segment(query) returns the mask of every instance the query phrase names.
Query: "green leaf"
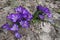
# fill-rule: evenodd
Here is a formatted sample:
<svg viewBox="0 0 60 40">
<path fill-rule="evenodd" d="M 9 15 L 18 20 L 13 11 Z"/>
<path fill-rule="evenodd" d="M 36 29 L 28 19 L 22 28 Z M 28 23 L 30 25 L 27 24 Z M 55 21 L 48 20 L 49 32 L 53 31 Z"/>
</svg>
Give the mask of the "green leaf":
<svg viewBox="0 0 60 40">
<path fill-rule="evenodd" d="M 38 22 L 40 21 L 39 16 L 38 18 L 39 14 L 43 14 L 42 13 L 41 11 L 36 11 L 33 16 L 33 20 L 32 21 L 33 23 Z"/>
<path fill-rule="evenodd" d="M 43 13 L 40 11 L 36 11 L 33 16 L 35 18 L 33 19 L 38 19 L 38 15 Z"/>
</svg>

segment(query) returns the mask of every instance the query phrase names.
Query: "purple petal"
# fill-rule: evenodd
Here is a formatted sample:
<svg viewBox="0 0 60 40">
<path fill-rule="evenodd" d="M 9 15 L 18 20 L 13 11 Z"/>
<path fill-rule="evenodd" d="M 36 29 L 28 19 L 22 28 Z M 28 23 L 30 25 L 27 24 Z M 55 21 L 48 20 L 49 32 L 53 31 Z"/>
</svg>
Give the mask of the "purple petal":
<svg viewBox="0 0 60 40">
<path fill-rule="evenodd" d="M 18 31 L 19 29 L 17 24 L 15 24 L 12 26 L 13 27 L 9 29 L 12 31 Z"/>
<path fill-rule="evenodd" d="M 22 14 L 23 18 L 27 19 L 26 18 L 29 16 L 26 14 Z"/>
<path fill-rule="evenodd" d="M 22 27 L 24 28 L 28 28 L 29 26 L 29 22 L 27 21 L 23 21 L 19 22 Z"/>
<path fill-rule="evenodd" d="M 29 21 L 33 18 L 32 14 L 28 14 L 28 15 L 26 19 L 28 21 Z"/>
<path fill-rule="evenodd" d="M 38 5 L 37 8 L 38 10 L 43 11 L 44 9 L 44 7 L 40 5 Z"/>
<path fill-rule="evenodd" d="M 9 30 L 10 30 L 10 25 L 7 23 L 3 25 L 2 28 Z"/>
<path fill-rule="evenodd" d="M 16 39 L 17 38 L 21 38 L 21 33 L 20 35 L 17 31 L 15 34 Z"/>
<path fill-rule="evenodd" d="M 51 18 L 52 16 L 52 14 L 48 13 L 47 14 L 48 18 Z"/>
<path fill-rule="evenodd" d="M 46 13 L 50 13 L 50 10 L 46 7 L 44 7 L 44 12 Z"/>
<path fill-rule="evenodd" d="M 43 15 L 39 15 L 39 18 L 43 20 L 44 18 L 44 16 Z"/>
<path fill-rule="evenodd" d="M 29 14 L 29 11 L 26 9 L 24 9 L 23 12 L 23 14 Z"/>
</svg>

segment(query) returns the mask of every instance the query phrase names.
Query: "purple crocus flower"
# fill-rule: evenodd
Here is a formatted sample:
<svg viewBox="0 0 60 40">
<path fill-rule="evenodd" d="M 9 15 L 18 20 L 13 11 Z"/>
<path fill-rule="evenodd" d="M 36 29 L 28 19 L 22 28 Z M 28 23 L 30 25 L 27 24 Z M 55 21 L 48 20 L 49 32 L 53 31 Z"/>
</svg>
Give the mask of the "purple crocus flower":
<svg viewBox="0 0 60 40">
<path fill-rule="evenodd" d="M 17 38 L 21 38 L 21 34 L 20 34 L 17 32 L 15 32 L 15 37 Z"/>
<path fill-rule="evenodd" d="M 44 7 L 40 5 L 36 7 L 38 8 L 37 9 L 45 13 L 50 13 L 50 10 L 46 7 Z"/>
<path fill-rule="evenodd" d="M 24 9 L 23 13 L 22 14 L 23 18 L 27 18 L 27 17 L 29 13 L 28 11 Z"/>
<path fill-rule="evenodd" d="M 21 18 L 20 14 L 16 13 L 17 14 L 12 13 L 8 15 L 7 18 L 11 20 L 12 22 L 16 22 L 18 19 L 22 19 Z"/>
<path fill-rule="evenodd" d="M 25 8 L 21 6 L 17 6 L 19 7 L 14 8 L 15 12 L 20 13 L 22 13 Z"/>
<path fill-rule="evenodd" d="M 44 15 L 39 15 L 39 18 L 43 20 L 44 19 Z"/>
<path fill-rule="evenodd" d="M 45 7 L 43 12 L 50 18 L 52 17 L 52 15 L 50 11 L 47 7 Z"/>
<path fill-rule="evenodd" d="M 18 31 L 19 29 L 17 24 L 15 24 L 12 26 L 13 27 L 9 29 L 12 31 Z"/>
<path fill-rule="evenodd" d="M 32 15 L 28 10 L 24 9 L 22 15 L 23 13 L 23 18 L 24 18 L 28 21 L 29 21 L 34 17 Z"/>
<path fill-rule="evenodd" d="M 43 11 L 44 9 L 44 7 L 40 5 L 38 5 L 37 8 L 38 10 Z"/>
<path fill-rule="evenodd" d="M 33 18 L 32 14 L 28 13 L 29 14 L 23 14 L 23 18 L 24 18 L 28 21 L 29 21 Z"/>
<path fill-rule="evenodd" d="M 19 6 L 13 9 L 16 11 L 14 12 L 26 14 L 28 12 L 24 7 L 20 6 Z"/>
<path fill-rule="evenodd" d="M 2 28 L 7 29 L 5 30 L 10 30 L 10 25 L 7 23 L 3 25 Z"/>
<path fill-rule="evenodd" d="M 23 21 L 19 22 L 22 27 L 24 28 L 28 28 L 29 26 L 29 22 L 27 21 Z"/>
<path fill-rule="evenodd" d="M 52 15 L 50 11 L 47 7 L 44 7 L 40 5 L 36 7 L 38 8 L 37 9 L 41 11 L 47 15 L 48 17 L 52 17 Z"/>
</svg>

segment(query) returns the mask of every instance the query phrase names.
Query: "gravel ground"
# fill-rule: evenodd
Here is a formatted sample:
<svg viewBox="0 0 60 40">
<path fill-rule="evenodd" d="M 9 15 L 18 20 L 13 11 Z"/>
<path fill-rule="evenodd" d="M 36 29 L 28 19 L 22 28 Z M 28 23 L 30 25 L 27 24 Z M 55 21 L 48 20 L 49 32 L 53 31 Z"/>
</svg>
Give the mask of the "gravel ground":
<svg viewBox="0 0 60 40">
<path fill-rule="evenodd" d="M 60 13 L 59 15 L 60 11 L 60 0 L 0 0 L 0 40 L 60 40 Z M 19 39 L 16 39 L 13 34 L 12 32 L 11 34 L 11 32 L 1 28 L 1 27 L 4 23 L 9 22 L 10 23 L 6 18 L 6 17 L 9 13 L 13 13 L 14 12 L 13 8 L 15 8 L 17 6 L 22 5 L 23 6 L 33 14 L 36 10 L 36 6 L 39 5 L 40 5 L 40 4 L 49 8 L 50 9 L 52 14 L 53 14 L 53 18 L 48 19 L 50 18 L 45 18 L 46 22 L 41 22 L 40 24 L 37 20 L 37 22 L 33 24 L 31 24 L 29 29 L 20 28 L 19 32 L 23 35 L 23 37 Z"/>
</svg>

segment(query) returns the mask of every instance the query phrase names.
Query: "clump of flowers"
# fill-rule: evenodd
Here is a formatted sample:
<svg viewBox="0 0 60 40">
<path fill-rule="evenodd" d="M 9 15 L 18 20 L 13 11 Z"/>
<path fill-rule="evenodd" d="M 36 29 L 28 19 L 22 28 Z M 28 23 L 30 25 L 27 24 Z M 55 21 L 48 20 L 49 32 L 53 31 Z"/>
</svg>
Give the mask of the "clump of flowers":
<svg viewBox="0 0 60 40">
<path fill-rule="evenodd" d="M 20 26 L 23 28 L 27 28 L 25 29 L 29 28 L 31 19 L 33 21 L 39 20 L 37 19 L 41 20 L 39 19 L 43 20 L 45 15 L 46 15 L 50 18 L 52 16 L 49 9 L 46 7 L 44 7 L 40 5 L 38 7 L 37 5 L 37 10 L 33 15 L 25 8 L 21 6 L 19 6 L 15 8 L 14 7 L 15 13 L 12 13 L 7 16 L 7 20 L 8 19 L 14 23 L 11 25 L 10 25 L 7 23 L 6 23 L 1 27 L 7 30 L 13 31 L 16 38 L 21 38 L 22 35 L 21 34 L 20 35 L 18 31 Z"/>
<path fill-rule="evenodd" d="M 41 22 L 39 21 L 44 21 L 45 15 L 49 18 L 52 18 L 52 15 L 49 9 L 49 8 L 42 6 L 43 5 L 39 5 L 35 8 L 37 9 L 33 15 L 33 19 L 32 22 L 34 22 L 34 23 L 38 21 Z"/>
<path fill-rule="evenodd" d="M 39 14 L 39 18 L 44 19 L 44 16 L 47 15 L 49 19 L 50 17 L 51 19 L 52 15 L 50 11 L 47 7 L 44 7 L 40 5 L 38 5 L 37 8 L 37 10 L 43 12 L 42 14 Z"/>
<path fill-rule="evenodd" d="M 22 35 L 18 33 L 19 28 L 19 24 L 22 28 L 29 28 L 29 24 L 30 26 L 29 21 L 32 20 L 33 17 L 31 13 L 25 8 L 21 6 L 19 6 L 15 8 L 14 9 L 16 13 L 12 13 L 7 16 L 7 20 L 8 19 L 13 22 L 13 25 L 10 25 L 7 23 L 2 26 L 2 28 L 9 30 L 14 32 L 16 38 L 20 38 L 21 36 Z M 17 23 L 18 23 L 18 24 L 17 25 Z"/>
</svg>

